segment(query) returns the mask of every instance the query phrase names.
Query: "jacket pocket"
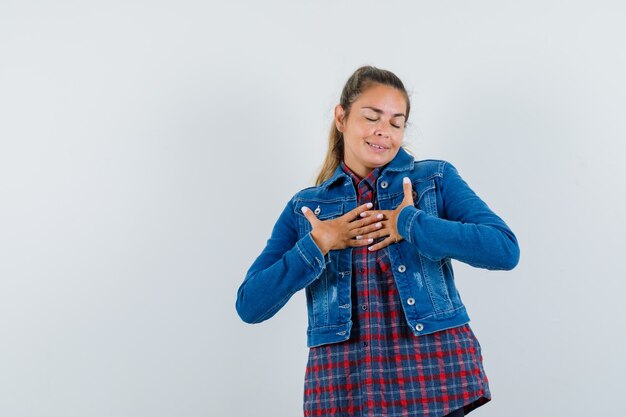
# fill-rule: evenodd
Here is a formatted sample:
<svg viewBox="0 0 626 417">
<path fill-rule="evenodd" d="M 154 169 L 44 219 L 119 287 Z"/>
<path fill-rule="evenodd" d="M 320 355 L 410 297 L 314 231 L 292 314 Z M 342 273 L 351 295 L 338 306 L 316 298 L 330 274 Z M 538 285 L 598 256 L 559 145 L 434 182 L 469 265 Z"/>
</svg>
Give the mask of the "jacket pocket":
<svg viewBox="0 0 626 417">
<path fill-rule="evenodd" d="M 343 214 L 343 208 L 344 204 L 343 201 L 330 201 L 302 200 L 297 200 L 293 203 L 297 221 L 299 239 L 310 232 L 312 228 L 310 223 L 306 218 L 302 212 L 302 207 L 308 207 L 316 216 L 320 220 L 326 220 L 338 217 Z"/>
<path fill-rule="evenodd" d="M 413 180 L 412 184 L 414 205 L 415 207 L 424 211 L 429 215 L 438 217 L 436 189 L 435 179 L 429 179 L 427 180 Z M 392 201 L 391 208 L 394 209 L 400 205 L 404 197 L 403 191 L 390 196 Z"/>
</svg>

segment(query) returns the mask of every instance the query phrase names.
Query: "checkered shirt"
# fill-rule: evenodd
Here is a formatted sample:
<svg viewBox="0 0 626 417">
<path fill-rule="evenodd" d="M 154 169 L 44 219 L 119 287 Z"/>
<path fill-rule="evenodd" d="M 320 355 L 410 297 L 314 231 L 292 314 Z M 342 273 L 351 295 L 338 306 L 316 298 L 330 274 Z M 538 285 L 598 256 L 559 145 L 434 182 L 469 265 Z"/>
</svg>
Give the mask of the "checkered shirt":
<svg viewBox="0 0 626 417">
<path fill-rule="evenodd" d="M 463 407 L 466 414 L 489 401 L 491 396 L 483 367 L 480 346 L 468 324 L 430 334 L 415 336 L 406 322 L 392 272 L 387 248 L 371 252 L 365 246 L 353 249 L 352 298 L 352 313 L 353 325 L 349 341 L 310 348 L 304 386 L 304 416 L 378 417 L 442 416 Z M 358 205 L 372 202 L 377 210 L 375 186 L 380 169 L 375 169 L 362 181 L 342 163 L 342 169 L 353 178 L 358 197 Z"/>
</svg>

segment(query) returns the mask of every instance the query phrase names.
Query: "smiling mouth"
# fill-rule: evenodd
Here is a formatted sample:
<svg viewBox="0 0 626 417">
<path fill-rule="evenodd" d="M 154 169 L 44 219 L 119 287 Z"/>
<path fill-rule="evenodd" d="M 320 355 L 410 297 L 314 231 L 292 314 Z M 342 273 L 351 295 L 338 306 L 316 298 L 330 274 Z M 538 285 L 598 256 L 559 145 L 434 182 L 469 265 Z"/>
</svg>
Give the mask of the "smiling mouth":
<svg viewBox="0 0 626 417">
<path fill-rule="evenodd" d="M 371 143 L 366 141 L 366 143 L 370 146 L 368 147 L 374 148 L 372 149 L 379 151 L 385 150 L 389 149 L 383 146 Z"/>
</svg>

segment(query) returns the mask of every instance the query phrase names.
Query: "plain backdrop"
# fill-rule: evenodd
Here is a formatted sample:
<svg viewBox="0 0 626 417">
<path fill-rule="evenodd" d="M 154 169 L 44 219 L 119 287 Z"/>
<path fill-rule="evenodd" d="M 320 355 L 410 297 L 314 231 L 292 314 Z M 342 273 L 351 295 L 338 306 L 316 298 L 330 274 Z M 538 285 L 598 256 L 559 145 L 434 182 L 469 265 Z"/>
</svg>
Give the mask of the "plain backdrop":
<svg viewBox="0 0 626 417">
<path fill-rule="evenodd" d="M 301 415 L 306 349 L 306 304 L 301 291 L 273 319 L 258 325 L 245 325 L 235 313 L 236 292 L 249 266 L 260 252 L 283 206 L 296 191 L 312 184 L 324 154 L 333 109 L 345 80 L 359 65 L 370 64 L 394 71 L 410 90 L 413 106 L 405 141 L 419 159 L 436 158 L 452 162 L 466 181 L 517 234 L 521 248 L 521 262 L 512 272 L 486 271 L 454 261 L 457 282 L 483 350 L 494 401 L 474 412 L 475 416 L 599 416 L 621 411 L 626 369 L 624 236 L 626 232 L 624 146 L 626 126 L 626 7 L 622 1 L 283 1 L 216 2 L 195 0 L 141 1 L 1 1 L 0 6 L 0 417 L 248 417 L 289 417 Z"/>
</svg>

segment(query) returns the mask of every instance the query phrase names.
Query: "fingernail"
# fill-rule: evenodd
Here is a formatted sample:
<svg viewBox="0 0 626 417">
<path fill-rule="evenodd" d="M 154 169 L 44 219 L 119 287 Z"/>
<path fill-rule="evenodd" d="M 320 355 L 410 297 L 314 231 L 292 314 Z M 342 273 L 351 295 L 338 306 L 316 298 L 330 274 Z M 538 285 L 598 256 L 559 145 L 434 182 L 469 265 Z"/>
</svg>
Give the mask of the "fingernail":
<svg viewBox="0 0 626 417">
<path fill-rule="evenodd" d="M 381 227 L 382 224 L 379 222 L 377 223 L 376 223 L 375 227 L 378 227 L 376 228 Z"/>
<path fill-rule="evenodd" d="M 410 183 L 410 181 L 409 177 L 404 177 L 403 179 L 403 183 Z"/>
<path fill-rule="evenodd" d="M 373 251 L 374 250 L 373 247 L 368 247 L 369 252 L 370 251 Z"/>
<path fill-rule="evenodd" d="M 367 203 L 367 207 L 370 208 L 374 207 L 373 206 L 373 203 L 369 202 L 371 203 Z"/>
<path fill-rule="evenodd" d="M 377 216 L 378 219 L 382 219 L 383 218 L 383 214 L 381 213 L 380 212 Z"/>
<path fill-rule="evenodd" d="M 372 237 L 371 239 L 370 237 L 368 240 L 368 243 L 372 243 L 373 241 Z"/>
<path fill-rule="evenodd" d="M 305 213 L 309 210 L 308 207 L 304 206 L 301 208 L 301 210 L 304 214 Z"/>
<path fill-rule="evenodd" d="M 359 215 L 362 217 L 366 217 L 367 216 L 366 212 L 363 212 Z"/>
<path fill-rule="evenodd" d="M 357 235 L 356 238 L 356 240 L 361 240 L 363 236 L 359 235 Z"/>
</svg>

